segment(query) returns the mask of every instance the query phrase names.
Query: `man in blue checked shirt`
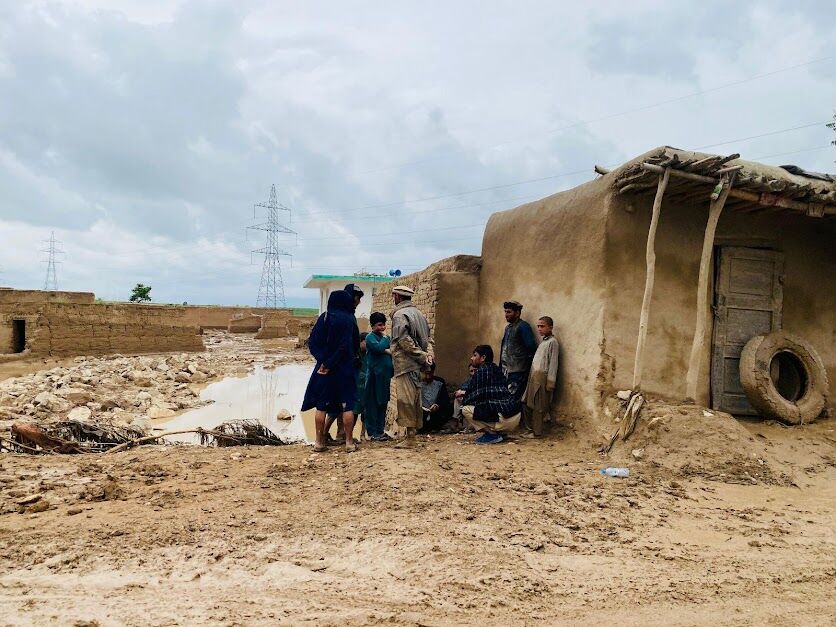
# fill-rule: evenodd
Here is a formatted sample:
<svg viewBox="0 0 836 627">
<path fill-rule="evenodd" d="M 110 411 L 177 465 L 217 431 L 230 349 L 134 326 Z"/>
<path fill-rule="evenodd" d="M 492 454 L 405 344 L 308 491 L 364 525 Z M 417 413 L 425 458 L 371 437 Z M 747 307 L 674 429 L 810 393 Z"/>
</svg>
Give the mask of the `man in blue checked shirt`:
<svg viewBox="0 0 836 627">
<path fill-rule="evenodd" d="M 519 426 L 521 409 L 520 401 L 509 391 L 507 379 L 500 368 L 493 362 L 494 358 L 492 347 L 486 345 L 479 345 L 474 350 L 470 362 L 476 369 L 471 379 L 462 403 L 462 414 L 467 424 L 477 430 L 485 432 L 475 441 L 479 444 L 499 444 L 506 438 L 501 434 L 516 430 Z"/>
</svg>

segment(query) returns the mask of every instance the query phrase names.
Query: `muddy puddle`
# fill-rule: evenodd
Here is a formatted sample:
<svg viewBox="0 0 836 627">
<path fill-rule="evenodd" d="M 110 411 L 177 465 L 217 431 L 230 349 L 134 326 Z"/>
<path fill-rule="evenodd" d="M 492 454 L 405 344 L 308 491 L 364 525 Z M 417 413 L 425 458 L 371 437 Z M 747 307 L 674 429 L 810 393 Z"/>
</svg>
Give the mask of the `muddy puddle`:
<svg viewBox="0 0 836 627">
<path fill-rule="evenodd" d="M 257 420 L 287 442 L 303 443 L 311 442 L 314 436 L 313 412 L 300 413 L 300 409 L 311 370 L 311 365 L 288 364 L 270 370 L 258 365 L 253 372 L 243 377 L 229 377 L 209 385 L 200 394 L 201 399 L 212 402 L 207 405 L 188 411 L 156 426 L 158 430 L 175 430 L 201 427 L 211 429 L 226 421 L 242 419 Z M 184 443 L 198 443 L 197 434 L 184 434 L 167 438 L 172 441 Z M 281 413 L 292 418 L 280 420 L 276 417 Z"/>
</svg>

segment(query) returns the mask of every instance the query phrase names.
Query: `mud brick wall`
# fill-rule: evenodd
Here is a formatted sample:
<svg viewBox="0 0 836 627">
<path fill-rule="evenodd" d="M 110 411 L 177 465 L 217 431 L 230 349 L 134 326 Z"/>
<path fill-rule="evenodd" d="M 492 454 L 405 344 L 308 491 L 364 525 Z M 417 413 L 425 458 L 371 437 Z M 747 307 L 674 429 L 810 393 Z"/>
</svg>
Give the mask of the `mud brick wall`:
<svg viewBox="0 0 836 627">
<path fill-rule="evenodd" d="M 289 310 L 275 310 L 264 315 L 262 325 L 256 335 L 256 339 L 268 339 L 292 337 L 297 338 L 301 328 L 306 328 L 309 330 L 316 318 L 308 316 L 294 317 Z"/>
<path fill-rule="evenodd" d="M 128 304 L 74 304 L 52 303 L 43 306 L 34 329 L 27 331 L 27 343 L 29 354 L 33 356 L 62 356 L 95 355 L 118 353 L 144 353 L 182 351 L 203 351 L 204 347 L 198 327 L 186 325 L 184 307 Z"/>
<path fill-rule="evenodd" d="M 250 307 L 228 306 L 184 305 L 187 324 L 205 329 L 227 329 L 231 318 L 244 317 L 251 315 L 257 315 L 272 314 L 278 311 L 292 315 L 292 309 L 288 308 L 279 309 Z"/>
<path fill-rule="evenodd" d="M 262 325 L 263 318 L 259 315 L 244 315 L 241 317 L 235 317 L 228 320 L 227 331 L 231 333 L 257 333 Z"/>
<path fill-rule="evenodd" d="M 307 347 L 311 331 L 317 319 L 318 318 L 297 318 L 297 342 L 296 346 L 299 348 Z"/>
<path fill-rule="evenodd" d="M 289 334 L 288 323 L 292 318 L 291 312 L 286 310 L 280 310 L 263 314 L 261 326 L 256 335 L 256 339 L 267 339 L 287 337 Z"/>
<path fill-rule="evenodd" d="M 467 376 L 466 364 L 473 347 L 479 343 L 479 320 L 478 315 L 480 256 L 458 255 L 437 262 L 420 271 L 400 278 L 391 285 L 406 285 L 416 291 L 412 301 L 427 317 L 434 345 L 437 366 L 436 374 L 446 380 L 449 386 L 458 386 Z M 391 333 L 391 315 L 394 305 L 390 288 L 375 294 L 372 310 L 387 314 L 387 333 Z M 396 397 L 393 383 L 391 399 L 387 413 L 387 429 L 394 429 L 394 420 L 396 413 Z"/>
<path fill-rule="evenodd" d="M 405 285 L 416 291 L 412 301 L 425 315 L 430 326 L 431 336 L 435 339 L 438 306 L 441 299 L 449 301 L 458 300 L 458 294 L 450 293 L 440 281 L 440 277 L 446 273 L 462 273 L 474 276 L 478 280 L 478 275 L 481 264 L 481 258 L 477 256 L 463 255 L 457 255 L 437 262 L 420 271 L 396 279 L 389 288 L 398 285 Z M 380 311 L 387 315 L 387 332 L 391 332 L 391 314 L 394 309 L 393 297 L 390 289 L 385 288 L 378 291 L 373 300 L 372 311 Z M 474 309 L 477 303 L 473 303 Z"/>
<path fill-rule="evenodd" d="M 85 304 L 92 304 L 95 300 L 95 293 L 81 292 L 53 291 L 31 290 L 20 290 L 0 287 L 0 306 L 5 305 L 9 305 L 16 306 L 30 304 L 40 304 L 52 302 L 59 302 Z"/>
</svg>

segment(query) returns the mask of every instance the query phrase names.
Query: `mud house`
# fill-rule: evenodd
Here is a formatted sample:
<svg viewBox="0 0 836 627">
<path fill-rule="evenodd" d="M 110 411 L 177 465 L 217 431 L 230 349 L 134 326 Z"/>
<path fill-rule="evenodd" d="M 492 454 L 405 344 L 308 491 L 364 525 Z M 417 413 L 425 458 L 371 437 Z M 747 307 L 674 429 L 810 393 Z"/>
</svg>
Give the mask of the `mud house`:
<svg viewBox="0 0 836 627">
<path fill-rule="evenodd" d="M 524 318 L 533 324 L 543 314 L 553 316 L 562 350 L 557 411 L 569 415 L 598 415 L 616 390 L 636 389 L 671 400 L 691 398 L 700 404 L 742 415 L 755 413 L 742 390 L 738 371 L 741 348 L 754 336 L 782 329 L 802 339 L 820 355 L 829 382 L 829 406 L 833 408 L 836 380 L 836 183 L 832 177 L 808 173 L 792 167 L 774 167 L 738 159 L 661 147 L 645 154 L 583 185 L 491 216 L 483 237 L 482 254 L 467 269 L 469 292 L 447 288 L 443 261 L 402 280 L 433 298 L 424 305 L 434 320 L 435 341 L 444 359 L 454 360 L 446 375 L 456 383 L 464 374 L 462 365 L 476 341 L 498 346 L 504 326 L 502 301 L 513 298 L 525 304 Z M 795 396 L 804 393 L 805 375 L 791 360 L 780 368 Z M 464 316 L 477 321 L 480 337 L 456 331 Z"/>
</svg>

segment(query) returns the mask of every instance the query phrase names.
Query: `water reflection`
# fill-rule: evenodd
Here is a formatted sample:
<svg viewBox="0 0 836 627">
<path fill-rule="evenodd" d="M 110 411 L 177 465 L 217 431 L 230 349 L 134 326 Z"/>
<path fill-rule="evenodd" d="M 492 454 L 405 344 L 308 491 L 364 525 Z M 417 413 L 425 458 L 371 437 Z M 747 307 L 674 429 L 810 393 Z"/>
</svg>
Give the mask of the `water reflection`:
<svg viewBox="0 0 836 627">
<path fill-rule="evenodd" d="M 201 427 L 210 429 L 228 420 L 245 419 L 256 419 L 286 441 L 295 442 L 311 442 L 314 434 L 312 412 L 305 412 L 304 416 L 299 412 L 312 365 L 288 364 L 270 370 L 257 365 L 253 372 L 243 377 L 230 377 L 209 385 L 200 394 L 201 399 L 214 401 L 208 405 L 186 412 L 158 426 L 165 431 Z M 197 443 L 197 435 L 186 434 L 169 437 L 173 441 Z M 292 416 L 292 420 L 277 420 L 277 414 L 281 411 Z"/>
</svg>

